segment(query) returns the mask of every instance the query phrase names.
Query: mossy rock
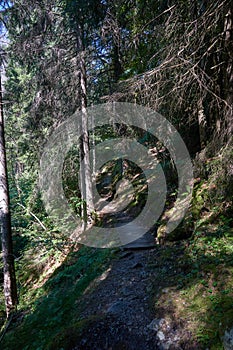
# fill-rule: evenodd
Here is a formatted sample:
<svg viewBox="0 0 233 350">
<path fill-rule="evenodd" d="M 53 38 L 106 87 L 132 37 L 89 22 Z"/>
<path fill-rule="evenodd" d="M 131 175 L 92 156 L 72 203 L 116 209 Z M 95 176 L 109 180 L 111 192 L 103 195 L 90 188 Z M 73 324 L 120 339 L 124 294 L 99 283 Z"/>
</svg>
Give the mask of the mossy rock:
<svg viewBox="0 0 233 350">
<path fill-rule="evenodd" d="M 176 229 L 171 232 L 167 233 L 167 224 L 168 220 L 162 222 L 157 231 L 157 239 L 160 244 L 164 244 L 166 241 L 169 242 L 181 240 L 189 238 L 192 236 L 194 229 L 194 225 L 193 218 L 191 213 L 188 213 L 183 220 Z"/>
</svg>

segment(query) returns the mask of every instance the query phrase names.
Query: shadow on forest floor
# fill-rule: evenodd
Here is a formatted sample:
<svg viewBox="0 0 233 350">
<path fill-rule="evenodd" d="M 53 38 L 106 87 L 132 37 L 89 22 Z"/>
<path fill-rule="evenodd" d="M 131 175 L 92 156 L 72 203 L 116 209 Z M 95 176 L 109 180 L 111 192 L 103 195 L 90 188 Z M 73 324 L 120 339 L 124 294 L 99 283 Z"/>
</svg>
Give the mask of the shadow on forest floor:
<svg viewBox="0 0 233 350">
<path fill-rule="evenodd" d="M 157 247 L 149 250 L 125 251 L 82 247 L 77 251 L 70 252 L 62 263 L 49 278 L 43 277 L 44 283 L 31 285 L 30 294 L 24 291 L 24 305 L 11 325 L 1 345 L 4 350 L 14 350 L 17 343 L 17 350 L 62 349 L 68 350 L 75 349 L 116 349 L 162 349 L 171 344 L 171 349 L 222 349 L 221 338 L 227 327 L 233 325 L 233 284 L 232 280 L 233 262 L 232 236 L 217 230 L 216 232 L 200 232 L 191 240 Z M 24 308 L 28 303 L 28 311 Z"/>
</svg>

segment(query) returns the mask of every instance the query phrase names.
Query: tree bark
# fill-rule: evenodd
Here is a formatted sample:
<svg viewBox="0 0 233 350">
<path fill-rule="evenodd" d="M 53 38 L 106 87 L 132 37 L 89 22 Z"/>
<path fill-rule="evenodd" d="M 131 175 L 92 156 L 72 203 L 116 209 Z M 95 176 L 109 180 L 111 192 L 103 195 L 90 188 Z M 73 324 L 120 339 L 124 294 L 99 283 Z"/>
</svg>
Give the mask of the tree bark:
<svg viewBox="0 0 233 350">
<path fill-rule="evenodd" d="M 203 105 L 203 101 L 201 99 L 198 103 L 198 108 L 197 112 L 198 116 L 199 137 L 200 141 L 200 150 L 204 148 L 206 146 L 207 134 L 206 128 L 207 126 L 207 122 L 205 114 Z"/>
<path fill-rule="evenodd" d="M 233 11 L 231 7 L 233 1 L 230 1 L 230 6 L 226 14 L 225 19 L 224 27 L 225 39 L 225 54 L 226 60 L 224 80 L 224 96 L 226 101 L 228 105 L 226 109 L 226 116 L 225 114 L 226 126 L 227 138 L 229 141 L 232 137 L 233 127 L 233 61 L 232 57 L 233 47 Z"/>
<path fill-rule="evenodd" d="M 3 259 L 4 288 L 5 302 L 7 317 L 14 311 L 16 310 L 17 300 L 17 290 L 15 273 L 14 260 L 12 239 L 11 224 L 8 183 L 6 158 L 5 141 L 4 129 L 3 108 L 2 94 L 1 73 L 0 76 L 0 208 L 1 230 L 2 255 Z"/>
<path fill-rule="evenodd" d="M 82 28 L 78 23 L 77 28 L 77 45 L 79 57 L 79 67 L 80 71 L 79 76 L 80 81 L 81 97 L 81 120 L 82 136 L 80 140 L 80 153 L 82 161 L 82 165 L 80 166 L 81 192 L 83 201 L 82 210 L 82 214 L 84 222 L 84 230 L 86 226 L 92 223 L 92 215 L 94 211 L 94 205 L 92 185 L 92 181 L 90 161 L 89 141 L 88 128 L 87 98 L 87 83 L 86 72 L 85 55 L 82 34 Z"/>
</svg>

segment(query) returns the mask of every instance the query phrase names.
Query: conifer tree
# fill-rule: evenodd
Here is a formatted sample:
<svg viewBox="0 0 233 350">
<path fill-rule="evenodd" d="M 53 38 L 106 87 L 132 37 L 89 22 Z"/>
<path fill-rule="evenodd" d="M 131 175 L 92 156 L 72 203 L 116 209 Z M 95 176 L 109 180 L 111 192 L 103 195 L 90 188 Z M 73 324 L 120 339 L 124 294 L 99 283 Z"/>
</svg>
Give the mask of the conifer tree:
<svg viewBox="0 0 233 350">
<path fill-rule="evenodd" d="M 4 286 L 4 291 L 6 310 L 7 317 L 9 317 L 13 311 L 15 311 L 17 303 L 17 289 L 15 272 L 13 248 L 12 239 L 11 222 L 10 209 L 9 192 L 7 171 L 6 154 L 5 141 L 4 124 L 3 105 L 1 73 L 0 71 L 0 211 L 1 233 L 2 252 L 3 264 Z"/>
</svg>

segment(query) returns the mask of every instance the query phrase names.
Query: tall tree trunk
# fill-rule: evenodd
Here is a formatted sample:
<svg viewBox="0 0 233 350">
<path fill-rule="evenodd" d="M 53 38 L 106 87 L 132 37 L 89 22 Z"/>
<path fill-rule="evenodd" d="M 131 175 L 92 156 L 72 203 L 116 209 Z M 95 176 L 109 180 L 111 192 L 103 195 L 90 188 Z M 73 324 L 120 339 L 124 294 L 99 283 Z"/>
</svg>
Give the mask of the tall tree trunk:
<svg viewBox="0 0 233 350">
<path fill-rule="evenodd" d="M 81 190 L 82 198 L 84 201 L 82 210 L 82 214 L 84 221 L 84 230 L 86 227 L 86 225 L 91 224 L 92 220 L 92 215 L 94 211 L 94 205 L 92 185 L 92 181 L 90 161 L 89 141 L 88 130 L 88 124 L 87 101 L 87 80 L 86 75 L 85 54 L 82 35 L 82 28 L 78 23 L 77 28 L 77 44 L 79 56 L 79 66 L 80 72 L 79 76 L 80 78 L 81 100 L 81 118 L 82 136 L 80 142 L 80 152 L 83 163 L 80 167 Z"/>
<path fill-rule="evenodd" d="M 113 45 L 113 59 L 112 57 L 113 63 L 114 83 L 118 83 L 120 77 L 123 71 L 122 66 L 120 60 L 120 51 L 119 44 L 118 46 L 115 42 Z"/>
<path fill-rule="evenodd" d="M 6 309 L 7 317 L 16 309 L 17 301 L 17 290 L 15 272 L 14 263 L 13 246 L 12 241 L 11 222 L 9 204 L 9 194 L 7 174 L 6 158 L 5 141 L 4 129 L 3 108 L 2 94 L 1 73 L 0 75 L 0 207 L 1 229 L 2 254 L 3 260 L 4 287 L 4 292 Z"/>
<path fill-rule="evenodd" d="M 200 143 L 200 149 L 202 149 L 205 147 L 207 138 L 207 129 L 206 131 L 207 126 L 207 122 L 205 114 L 203 105 L 203 101 L 201 100 L 199 100 L 198 104 L 198 108 L 197 112 L 198 116 L 199 137 Z"/>
<path fill-rule="evenodd" d="M 228 105 L 226 109 L 226 113 L 225 118 L 226 122 L 227 138 L 229 141 L 232 137 L 233 127 L 233 60 L 232 56 L 233 48 L 233 18 L 232 1 L 230 1 L 230 5 L 225 17 L 224 29 L 225 37 L 225 53 L 226 61 L 224 79 L 224 96 L 226 101 Z"/>
</svg>

